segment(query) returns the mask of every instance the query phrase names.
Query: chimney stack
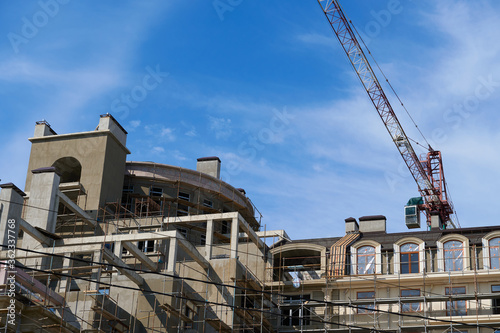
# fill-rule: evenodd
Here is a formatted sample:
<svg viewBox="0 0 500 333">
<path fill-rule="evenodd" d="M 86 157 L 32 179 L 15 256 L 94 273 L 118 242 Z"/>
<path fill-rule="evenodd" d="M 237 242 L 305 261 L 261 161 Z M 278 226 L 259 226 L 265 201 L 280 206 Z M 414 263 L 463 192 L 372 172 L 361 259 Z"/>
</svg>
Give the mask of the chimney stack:
<svg viewBox="0 0 500 333">
<path fill-rule="evenodd" d="M 218 179 L 220 179 L 221 160 L 218 157 L 214 156 L 212 157 L 208 157 L 198 158 L 197 161 L 197 166 L 196 170 L 203 173 L 207 174 Z"/>
<path fill-rule="evenodd" d="M 382 215 L 375 215 L 371 216 L 364 216 L 359 218 L 359 231 L 362 232 L 386 232 L 386 217 Z"/>
</svg>

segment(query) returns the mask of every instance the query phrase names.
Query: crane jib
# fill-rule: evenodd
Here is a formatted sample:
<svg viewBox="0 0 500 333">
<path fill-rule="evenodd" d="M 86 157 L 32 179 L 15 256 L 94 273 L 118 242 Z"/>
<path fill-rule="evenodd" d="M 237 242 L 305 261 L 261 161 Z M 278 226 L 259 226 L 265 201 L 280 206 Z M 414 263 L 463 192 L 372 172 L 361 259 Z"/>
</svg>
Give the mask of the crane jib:
<svg viewBox="0 0 500 333">
<path fill-rule="evenodd" d="M 317 0 L 330 24 L 337 38 L 345 52 L 353 68 L 365 89 L 379 115 L 415 181 L 424 202 L 423 207 L 429 224 L 431 213 L 437 212 L 440 216 L 443 223 L 451 222 L 450 215 L 454 212 L 451 203 L 447 200 L 446 191 L 440 153 L 432 150 L 427 155 L 427 159 L 421 161 L 415 152 L 377 78 L 362 49 L 337 0 Z"/>
</svg>

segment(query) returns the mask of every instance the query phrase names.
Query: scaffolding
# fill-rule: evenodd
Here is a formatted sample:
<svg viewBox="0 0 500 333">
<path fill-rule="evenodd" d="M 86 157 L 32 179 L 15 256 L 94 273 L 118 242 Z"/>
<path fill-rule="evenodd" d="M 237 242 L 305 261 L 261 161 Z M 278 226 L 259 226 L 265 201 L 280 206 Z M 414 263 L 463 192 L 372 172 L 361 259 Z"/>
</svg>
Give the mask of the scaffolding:
<svg viewBox="0 0 500 333">
<path fill-rule="evenodd" d="M 487 267 L 485 263 L 491 259 L 489 255 L 491 249 L 497 251 L 497 247 L 471 245 L 470 251 L 463 251 L 461 255 L 451 259 L 437 255 L 438 249 L 425 249 L 426 256 L 418 261 L 421 271 L 406 274 L 396 270 L 393 251 L 383 251 L 374 253 L 382 258 L 381 262 L 375 263 L 376 267 L 371 274 L 356 274 L 358 268 L 355 263 L 350 262 L 350 254 L 345 252 L 346 258 L 339 260 L 339 244 L 345 244 L 347 237 L 335 241 L 330 252 L 323 256 L 310 255 L 306 256 L 298 255 L 301 244 L 296 244 L 296 251 L 274 251 L 274 260 L 273 273 L 265 283 L 268 290 L 274 288 L 278 289 L 278 305 L 282 319 L 278 332 L 349 332 L 362 329 L 389 332 L 427 332 L 466 331 L 471 328 L 475 331 L 489 332 L 498 328 L 500 324 L 500 271 L 496 268 Z M 322 261 L 329 262 L 326 272 L 311 279 L 312 274 L 305 274 L 309 271 L 316 271 Z M 460 270 L 444 269 L 452 263 L 459 266 L 468 268 Z M 398 265 L 408 265 L 408 262 L 399 262 Z M 345 266 L 340 268 L 339 261 Z"/>
</svg>

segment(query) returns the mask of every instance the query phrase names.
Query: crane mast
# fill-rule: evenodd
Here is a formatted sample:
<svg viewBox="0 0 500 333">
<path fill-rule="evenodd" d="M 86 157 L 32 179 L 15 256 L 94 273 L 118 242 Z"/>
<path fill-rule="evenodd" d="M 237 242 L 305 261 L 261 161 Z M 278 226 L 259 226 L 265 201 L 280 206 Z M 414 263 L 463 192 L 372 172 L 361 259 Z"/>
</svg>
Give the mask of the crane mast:
<svg viewBox="0 0 500 333">
<path fill-rule="evenodd" d="M 423 204 L 419 205 L 419 209 L 424 211 L 427 218 L 428 225 L 430 225 L 432 215 L 439 215 L 443 225 L 450 224 L 457 227 L 450 217 L 454 210 L 451 202 L 447 197 L 447 190 L 443 172 L 441 152 L 433 150 L 430 146 L 426 157 L 420 160 L 414 150 L 377 78 L 362 49 L 351 26 L 345 16 L 337 0 L 317 0 L 330 24 L 337 38 L 349 59 L 351 64 L 384 124 L 416 183 L 423 200 Z"/>
</svg>

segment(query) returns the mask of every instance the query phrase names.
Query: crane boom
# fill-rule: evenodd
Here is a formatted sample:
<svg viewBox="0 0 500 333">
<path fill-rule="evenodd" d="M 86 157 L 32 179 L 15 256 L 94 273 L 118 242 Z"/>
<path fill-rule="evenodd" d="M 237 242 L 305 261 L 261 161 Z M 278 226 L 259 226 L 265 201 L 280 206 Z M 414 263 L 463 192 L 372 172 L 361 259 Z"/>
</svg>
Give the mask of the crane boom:
<svg viewBox="0 0 500 333">
<path fill-rule="evenodd" d="M 433 150 L 429 145 L 429 151 L 425 160 L 421 161 L 414 150 L 377 78 L 362 49 L 351 26 L 345 16 L 337 0 L 317 0 L 330 24 L 337 38 L 349 59 L 351 64 L 384 124 L 416 183 L 424 202 L 421 208 L 426 213 L 428 224 L 430 224 L 431 215 L 438 214 L 444 224 L 449 223 L 456 227 L 450 217 L 453 212 L 452 204 L 448 200 L 442 165 L 441 153 Z"/>
</svg>

